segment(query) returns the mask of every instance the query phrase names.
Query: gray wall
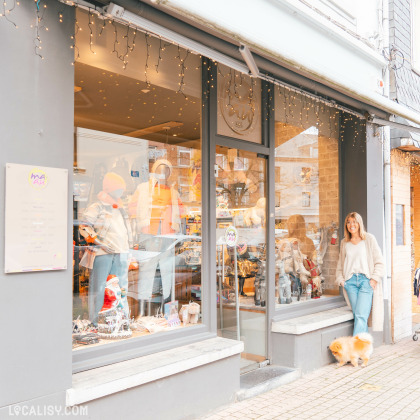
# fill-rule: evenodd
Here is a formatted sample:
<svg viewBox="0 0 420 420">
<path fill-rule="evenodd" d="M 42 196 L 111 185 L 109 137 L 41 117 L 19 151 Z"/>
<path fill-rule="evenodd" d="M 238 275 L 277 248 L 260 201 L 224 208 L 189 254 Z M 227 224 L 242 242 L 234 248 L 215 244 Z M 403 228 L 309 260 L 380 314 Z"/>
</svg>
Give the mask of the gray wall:
<svg viewBox="0 0 420 420">
<path fill-rule="evenodd" d="M 72 265 L 71 252 L 72 246 L 71 209 L 72 197 L 71 178 L 73 162 L 73 65 L 73 51 L 70 47 L 74 21 L 73 9 L 53 0 L 46 2 L 44 21 L 49 31 L 41 30 L 43 60 L 36 56 L 34 50 L 35 29 L 29 27 L 36 21 L 35 2 L 24 1 L 10 14 L 10 18 L 18 24 L 18 29 L 4 19 L 0 17 L 1 61 L 0 70 L 1 90 L 0 113 L 2 117 L 0 165 L 0 199 L 4 204 L 5 188 L 5 162 L 64 168 L 69 169 L 68 246 L 68 270 L 60 271 L 4 275 L 4 205 L 0 206 L 0 236 L 2 241 L 0 257 L 0 328 L 2 332 L 0 350 L 0 406 L 62 392 L 71 385 L 71 357 Z M 58 22 L 58 10 L 64 13 L 64 24 Z"/>
<path fill-rule="evenodd" d="M 345 120 L 346 116 L 342 118 L 341 135 L 343 141 L 340 142 L 341 154 L 341 188 L 340 195 L 342 200 L 341 205 L 342 221 L 341 233 L 344 233 L 344 219 L 349 212 L 356 211 L 362 216 L 366 229 L 375 236 L 380 246 L 383 247 L 384 224 L 384 213 L 383 158 L 381 137 L 376 135 L 374 125 L 356 120 Z"/>
<path fill-rule="evenodd" d="M 391 0 L 389 3 L 389 17 L 390 45 L 394 46 L 396 59 L 392 64 L 395 68 L 390 70 L 390 97 L 397 100 L 400 103 L 418 111 L 420 110 L 420 76 L 411 69 L 411 31 L 410 0 Z"/>
<path fill-rule="evenodd" d="M 341 235 L 343 235 L 344 229 L 344 219 L 349 212 L 355 211 L 359 213 L 365 222 L 367 221 L 367 185 L 366 181 L 367 171 L 366 138 L 365 125 L 354 117 L 352 118 L 347 113 L 341 116 L 340 137 L 340 150 L 341 178 L 340 182 L 341 212 L 342 217 L 341 224 Z"/>
<path fill-rule="evenodd" d="M 367 168 L 366 173 L 367 177 L 366 181 L 367 187 L 367 210 L 368 208 L 366 223 L 369 232 L 375 236 L 381 249 L 384 249 L 384 190 L 383 167 L 383 155 L 381 139 L 379 131 L 380 129 L 371 124 L 367 124 L 366 131 L 366 162 Z"/>
</svg>

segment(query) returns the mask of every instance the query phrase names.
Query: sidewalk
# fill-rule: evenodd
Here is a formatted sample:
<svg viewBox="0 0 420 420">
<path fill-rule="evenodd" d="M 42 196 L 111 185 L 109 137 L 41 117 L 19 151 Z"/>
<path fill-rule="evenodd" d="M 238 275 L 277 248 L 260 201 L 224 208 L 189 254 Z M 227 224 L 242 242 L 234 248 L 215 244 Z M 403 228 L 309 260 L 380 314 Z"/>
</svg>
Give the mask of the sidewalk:
<svg viewBox="0 0 420 420">
<path fill-rule="evenodd" d="M 410 336 L 393 345 L 383 345 L 375 350 L 367 368 L 354 368 L 349 364 L 340 368 L 332 364 L 305 375 L 300 379 L 253 398 L 227 406 L 203 418 L 207 420 L 236 419 L 359 419 L 367 420 L 372 419 L 420 419 L 420 341 L 414 342 Z"/>
</svg>

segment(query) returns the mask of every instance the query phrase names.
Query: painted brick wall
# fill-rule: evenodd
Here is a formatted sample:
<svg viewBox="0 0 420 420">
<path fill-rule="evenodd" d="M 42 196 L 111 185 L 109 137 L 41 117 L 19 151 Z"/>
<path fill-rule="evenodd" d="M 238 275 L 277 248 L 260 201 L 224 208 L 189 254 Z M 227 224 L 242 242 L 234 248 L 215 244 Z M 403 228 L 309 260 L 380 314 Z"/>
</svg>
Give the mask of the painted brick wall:
<svg viewBox="0 0 420 420">
<path fill-rule="evenodd" d="M 392 268 L 391 313 L 392 335 L 393 341 L 397 341 L 404 337 L 411 335 L 412 327 L 412 315 L 411 310 L 412 300 L 411 296 L 412 292 L 411 281 L 411 249 L 410 226 L 410 168 L 405 162 L 403 154 L 397 150 L 393 150 L 391 154 L 391 186 L 392 208 Z M 405 241 L 404 245 L 396 245 L 396 217 L 395 212 L 397 204 L 404 205 L 404 235 Z"/>
<path fill-rule="evenodd" d="M 400 103 L 418 111 L 420 110 L 420 76 L 412 71 L 411 62 L 411 29 L 410 0 L 391 0 L 389 3 L 389 17 L 390 45 L 396 49 L 395 68 L 390 71 L 390 94 L 391 98 L 396 100 Z"/>
<path fill-rule="evenodd" d="M 413 208 L 413 229 L 414 245 L 413 243 L 414 251 L 414 264 L 412 274 L 412 280 L 413 278 L 415 269 L 420 267 L 420 172 L 412 170 L 411 182 L 411 186 L 413 189 L 413 200 L 412 204 Z M 420 305 L 417 304 L 417 299 L 412 293 L 412 313 L 420 313 Z"/>
<path fill-rule="evenodd" d="M 334 222 L 338 228 L 339 220 L 339 170 L 338 159 L 339 155 L 338 142 L 336 139 L 320 136 L 318 145 L 319 149 L 319 189 L 320 193 L 319 208 L 319 218 L 320 226 L 330 226 Z M 325 278 L 324 289 L 328 295 L 338 291 L 335 282 L 335 274 L 339 252 L 339 240 L 337 240 L 336 245 L 331 245 L 330 240 L 323 261 L 322 273 Z"/>
<path fill-rule="evenodd" d="M 276 168 L 281 168 L 277 175 L 276 186 L 276 192 L 279 196 L 280 208 L 292 208 L 291 214 L 299 213 L 304 215 L 308 234 L 313 228 L 330 227 L 328 234 L 328 246 L 323 259 L 322 272 L 324 279 L 323 289 L 326 294 L 338 294 L 339 290 L 335 283 L 335 274 L 339 251 L 338 240 L 336 245 L 331 245 L 332 226 L 333 222 L 338 228 L 339 220 L 339 151 L 337 139 L 319 135 L 315 143 L 311 143 L 311 138 L 307 138 L 308 144 L 317 149 L 317 154 L 307 158 L 304 150 L 299 154 L 294 143 L 292 148 L 284 148 L 286 142 L 302 133 L 303 129 L 284 123 L 276 123 L 276 147 L 278 147 L 276 162 Z M 300 167 L 310 166 L 314 168 L 310 184 L 300 183 L 296 174 L 300 172 Z M 300 195 L 304 190 L 311 193 L 311 208 L 301 207 L 301 200 Z M 302 145 L 304 149 L 304 139 Z"/>
</svg>

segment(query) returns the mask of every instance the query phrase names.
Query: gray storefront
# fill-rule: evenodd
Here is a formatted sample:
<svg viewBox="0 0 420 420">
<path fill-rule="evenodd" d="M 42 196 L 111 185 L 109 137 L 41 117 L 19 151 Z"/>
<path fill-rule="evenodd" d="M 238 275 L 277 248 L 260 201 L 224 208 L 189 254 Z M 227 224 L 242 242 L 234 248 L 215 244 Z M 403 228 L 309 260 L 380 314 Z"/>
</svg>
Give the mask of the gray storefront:
<svg viewBox="0 0 420 420">
<path fill-rule="evenodd" d="M 238 47 L 139 2 L 124 1 L 106 11 L 97 4 L 67 4 L 51 0 L 37 8 L 23 3 L 0 22 L 3 63 L 0 70 L 3 82 L 1 109 L 4 121 L 1 164 L 68 169 L 67 242 L 66 269 L 45 271 L 41 268 L 2 275 L 1 325 L 8 332 L 0 351 L 3 359 L 0 401 L 0 418 L 30 406 L 87 408 L 90 418 L 185 418 L 199 415 L 236 399 L 242 374 L 273 365 L 287 367 L 299 374 L 331 362 L 327 347 L 332 338 L 352 332 L 352 316 L 334 279 L 343 219 L 349 211 L 358 211 L 382 247 L 383 230 L 382 145 L 377 136 L 377 128 L 364 119 L 365 110 L 385 119 L 385 113 L 296 74 L 265 58 L 250 54 L 260 74 L 250 74 Z M 5 169 L 0 184 L 0 194 L 6 198 Z M 1 223 L 0 233 L 4 238 L 5 224 Z M 9 262 L 1 255 L 2 268 Z M 3 218 L 8 202 L 0 211 Z M 82 417 L 87 412 L 72 411 Z"/>
</svg>

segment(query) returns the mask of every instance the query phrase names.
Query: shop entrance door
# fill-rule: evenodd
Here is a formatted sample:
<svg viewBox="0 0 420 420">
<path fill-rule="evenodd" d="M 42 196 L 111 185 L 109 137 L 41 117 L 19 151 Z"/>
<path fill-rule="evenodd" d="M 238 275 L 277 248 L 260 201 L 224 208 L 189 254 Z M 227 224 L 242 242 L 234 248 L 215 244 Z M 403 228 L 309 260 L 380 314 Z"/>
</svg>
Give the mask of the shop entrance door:
<svg viewBox="0 0 420 420">
<path fill-rule="evenodd" d="M 267 286 L 266 275 L 266 178 L 267 166 L 265 157 L 258 157 L 256 153 L 223 146 L 216 146 L 215 168 L 216 186 L 216 231 L 218 334 L 223 337 L 244 341 L 244 351 L 241 356 L 241 368 L 243 372 L 258 367 L 261 362 L 265 361 L 267 356 L 266 333 Z"/>
</svg>

